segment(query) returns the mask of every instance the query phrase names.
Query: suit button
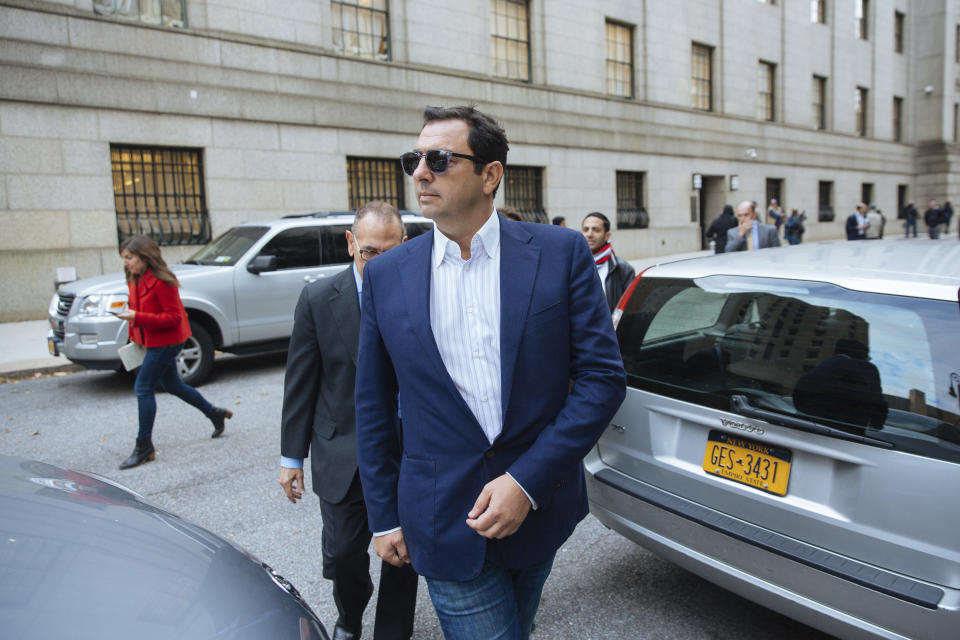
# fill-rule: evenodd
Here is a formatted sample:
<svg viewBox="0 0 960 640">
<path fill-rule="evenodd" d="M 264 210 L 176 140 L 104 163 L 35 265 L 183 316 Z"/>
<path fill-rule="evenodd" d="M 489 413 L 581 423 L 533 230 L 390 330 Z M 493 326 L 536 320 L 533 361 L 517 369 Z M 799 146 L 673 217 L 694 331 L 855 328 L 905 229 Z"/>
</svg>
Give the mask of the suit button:
<svg viewBox="0 0 960 640">
<path fill-rule="evenodd" d="M 487 450 L 489 451 L 485 452 L 485 456 L 487 459 L 491 459 L 495 457 L 495 451 L 491 450 Z"/>
</svg>

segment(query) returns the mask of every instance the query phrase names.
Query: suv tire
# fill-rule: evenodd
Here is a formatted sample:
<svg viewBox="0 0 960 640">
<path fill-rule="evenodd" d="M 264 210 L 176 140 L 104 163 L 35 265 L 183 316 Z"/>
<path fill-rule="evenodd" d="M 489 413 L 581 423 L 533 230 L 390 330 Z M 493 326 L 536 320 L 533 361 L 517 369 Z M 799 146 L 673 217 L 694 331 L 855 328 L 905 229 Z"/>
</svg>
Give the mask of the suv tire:
<svg viewBox="0 0 960 640">
<path fill-rule="evenodd" d="M 209 333 L 200 323 L 190 320 L 191 336 L 185 341 L 182 349 L 176 360 L 177 369 L 181 379 L 186 385 L 197 386 L 205 381 L 213 368 L 214 352 L 214 345 Z"/>
</svg>

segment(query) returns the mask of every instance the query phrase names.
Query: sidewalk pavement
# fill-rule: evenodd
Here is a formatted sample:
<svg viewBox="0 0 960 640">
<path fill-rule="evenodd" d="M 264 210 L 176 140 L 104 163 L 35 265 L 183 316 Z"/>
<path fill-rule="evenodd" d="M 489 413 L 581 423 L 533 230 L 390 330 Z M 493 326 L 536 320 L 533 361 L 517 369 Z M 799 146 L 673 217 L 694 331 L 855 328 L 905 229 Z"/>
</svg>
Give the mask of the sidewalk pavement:
<svg viewBox="0 0 960 640">
<path fill-rule="evenodd" d="M 22 378 L 37 374 L 51 374 L 57 372 L 83 369 L 62 356 L 54 357 L 49 354 L 46 338 L 50 324 L 47 320 L 0 323 L 0 378 Z"/>
</svg>

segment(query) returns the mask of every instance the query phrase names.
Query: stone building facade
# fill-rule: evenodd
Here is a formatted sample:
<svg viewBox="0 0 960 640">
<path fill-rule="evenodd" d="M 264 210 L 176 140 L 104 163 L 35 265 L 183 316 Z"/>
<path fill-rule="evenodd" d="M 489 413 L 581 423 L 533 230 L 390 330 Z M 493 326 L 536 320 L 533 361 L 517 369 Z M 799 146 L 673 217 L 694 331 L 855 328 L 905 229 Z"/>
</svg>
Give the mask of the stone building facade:
<svg viewBox="0 0 960 640">
<path fill-rule="evenodd" d="M 43 317 L 59 267 L 74 267 L 80 278 L 118 270 L 117 243 L 125 234 L 145 229 L 161 239 L 167 259 L 175 262 L 238 222 L 327 209 L 344 210 L 367 198 L 382 197 L 416 210 L 412 181 L 399 173 L 398 155 L 414 145 L 424 104 L 474 104 L 501 120 L 511 141 L 507 177 L 497 203 L 512 205 L 532 220 L 560 215 L 576 226 L 588 211 L 603 211 L 614 221 L 617 252 L 628 259 L 704 248 L 703 230 L 727 202 L 774 197 L 807 213 L 806 240 L 843 237 L 843 219 L 864 198 L 878 204 L 895 232 L 897 210 L 908 200 L 960 200 L 957 106 L 960 99 L 960 0 L 605 0 L 460 0 L 0 0 L 0 322 Z"/>
</svg>

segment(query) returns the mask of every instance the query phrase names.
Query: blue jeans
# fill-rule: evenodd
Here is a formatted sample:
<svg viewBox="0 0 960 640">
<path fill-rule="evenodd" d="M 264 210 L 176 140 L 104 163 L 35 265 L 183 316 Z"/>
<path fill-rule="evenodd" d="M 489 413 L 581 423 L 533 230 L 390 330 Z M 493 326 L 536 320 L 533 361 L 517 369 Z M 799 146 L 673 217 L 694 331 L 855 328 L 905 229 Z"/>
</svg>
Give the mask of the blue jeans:
<svg viewBox="0 0 960 640">
<path fill-rule="evenodd" d="M 428 588 L 446 640 L 527 640 L 530 635 L 543 587 L 552 568 L 554 556 L 542 563 L 518 570 L 505 568 L 500 562 L 496 550 L 498 545 L 495 541 L 487 544 L 487 556 L 482 571 L 476 578 L 463 582 L 426 579 Z"/>
<path fill-rule="evenodd" d="M 905 223 L 905 236 L 909 238 L 911 227 L 913 231 L 913 237 L 917 237 L 917 222 L 914 218 L 914 220 L 907 219 Z"/>
<path fill-rule="evenodd" d="M 200 410 L 209 417 L 213 411 L 213 407 L 197 390 L 181 382 L 176 366 L 176 358 L 182 347 L 182 343 L 168 346 L 148 348 L 143 362 L 139 370 L 134 387 L 135 393 L 138 401 L 139 419 L 138 439 L 151 438 L 156 412 L 155 388 L 158 384 L 167 392 L 181 399 Z"/>
</svg>

